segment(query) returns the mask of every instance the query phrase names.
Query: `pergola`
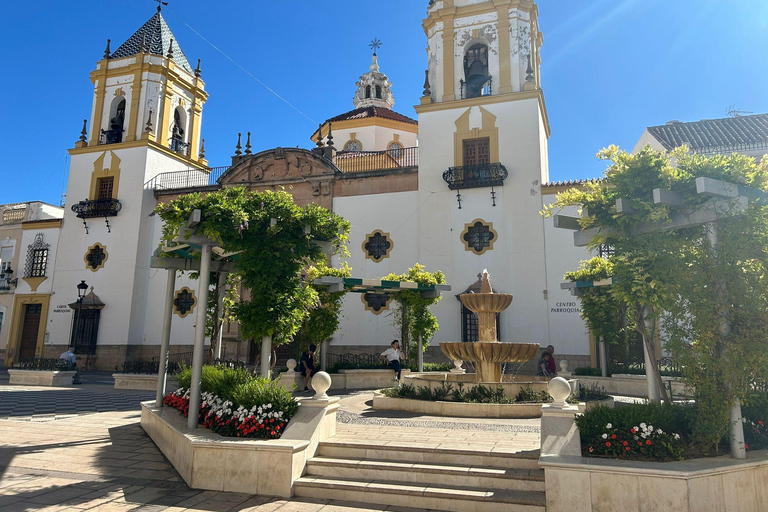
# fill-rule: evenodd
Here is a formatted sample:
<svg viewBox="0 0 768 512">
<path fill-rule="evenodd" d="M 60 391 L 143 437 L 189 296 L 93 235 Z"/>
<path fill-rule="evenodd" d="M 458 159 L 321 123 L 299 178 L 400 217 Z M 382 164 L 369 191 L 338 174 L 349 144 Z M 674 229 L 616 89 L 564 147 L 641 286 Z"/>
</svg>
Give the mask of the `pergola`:
<svg viewBox="0 0 768 512">
<path fill-rule="evenodd" d="M 151 260 L 149 267 L 168 270 L 162 339 L 161 343 L 158 380 L 156 395 L 156 407 L 162 407 L 167 381 L 167 363 L 173 313 L 176 271 L 199 271 L 197 298 L 198 304 L 196 319 L 190 391 L 190 411 L 199 410 L 204 349 L 207 308 L 211 272 L 217 273 L 220 287 L 224 285 L 227 274 L 235 269 L 238 253 L 228 253 L 213 240 L 198 234 L 196 228 L 201 220 L 201 210 L 194 210 L 187 221 L 187 227 L 180 229 L 174 245 L 157 250 Z M 314 281 L 315 285 L 328 286 L 331 292 L 351 291 L 358 293 L 392 293 L 404 290 L 418 291 L 426 298 L 436 298 L 444 291 L 450 291 L 450 285 L 425 285 L 413 282 L 385 281 L 375 279 L 343 278 L 325 276 Z M 271 337 L 266 335 L 262 338 L 260 374 L 264 376 L 270 375 Z M 198 414 L 189 414 L 187 428 L 198 428 Z M 423 368 L 423 342 L 420 336 L 418 367 L 420 372 Z M 217 346 L 217 357 L 221 356 L 222 330 L 219 324 L 219 338 Z M 318 241 L 313 242 L 327 251 L 329 247 L 329 242 Z M 219 294 L 219 310 L 223 307 L 224 294 Z"/>
</svg>

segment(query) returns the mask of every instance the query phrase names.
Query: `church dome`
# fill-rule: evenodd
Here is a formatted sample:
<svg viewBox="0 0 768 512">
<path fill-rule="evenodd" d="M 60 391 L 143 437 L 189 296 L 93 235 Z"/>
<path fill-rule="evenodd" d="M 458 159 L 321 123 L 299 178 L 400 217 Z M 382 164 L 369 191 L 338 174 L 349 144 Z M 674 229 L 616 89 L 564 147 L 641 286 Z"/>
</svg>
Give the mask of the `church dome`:
<svg viewBox="0 0 768 512">
<path fill-rule="evenodd" d="M 356 109 L 371 107 L 377 107 L 389 109 L 393 108 L 395 103 L 391 88 L 392 85 L 387 76 L 380 72 L 377 54 L 374 52 L 369 72 L 362 75 L 356 84 L 357 90 L 353 101 Z"/>
</svg>

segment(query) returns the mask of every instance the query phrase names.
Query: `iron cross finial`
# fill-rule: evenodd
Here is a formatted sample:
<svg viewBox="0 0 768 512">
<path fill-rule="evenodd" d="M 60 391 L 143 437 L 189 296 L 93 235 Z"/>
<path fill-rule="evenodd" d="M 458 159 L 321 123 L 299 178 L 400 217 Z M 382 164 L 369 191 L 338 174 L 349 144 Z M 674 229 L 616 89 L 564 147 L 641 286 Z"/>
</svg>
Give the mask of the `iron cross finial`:
<svg viewBox="0 0 768 512">
<path fill-rule="evenodd" d="M 167 2 L 160 0 L 152 0 L 154 1 L 157 3 L 158 3 L 157 11 L 160 12 L 161 12 L 162 8 L 163 5 L 168 6 L 168 2 Z"/>
<path fill-rule="evenodd" d="M 382 42 L 378 38 L 374 38 L 370 44 L 369 45 L 369 46 L 373 51 L 374 54 L 376 54 L 378 49 L 382 46 Z"/>
</svg>

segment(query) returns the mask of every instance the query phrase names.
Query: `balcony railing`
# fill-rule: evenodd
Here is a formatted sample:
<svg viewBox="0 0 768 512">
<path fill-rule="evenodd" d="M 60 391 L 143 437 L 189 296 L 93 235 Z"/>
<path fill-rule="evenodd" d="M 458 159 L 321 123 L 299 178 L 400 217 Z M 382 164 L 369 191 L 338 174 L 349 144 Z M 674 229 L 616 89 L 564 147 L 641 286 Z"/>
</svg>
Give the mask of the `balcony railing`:
<svg viewBox="0 0 768 512">
<path fill-rule="evenodd" d="M 170 142 L 170 149 L 174 152 L 183 156 L 188 157 L 190 150 L 190 144 L 186 143 L 179 139 L 173 138 Z"/>
<path fill-rule="evenodd" d="M 486 163 L 476 165 L 452 167 L 443 173 L 443 178 L 451 190 L 475 188 L 501 186 L 508 175 L 506 168 L 500 163 Z"/>
<path fill-rule="evenodd" d="M 145 187 L 154 190 L 170 190 L 183 189 L 216 185 L 218 180 L 230 166 L 224 166 L 222 167 L 215 167 L 204 170 L 193 169 L 161 173 L 145 184 Z"/>
<path fill-rule="evenodd" d="M 336 153 L 333 162 L 342 172 L 347 173 L 386 170 L 418 166 L 419 160 L 418 146 L 408 148 L 394 148 L 383 151 L 362 151 L 358 152 L 350 151 L 343 151 Z"/>
<path fill-rule="evenodd" d="M 116 199 L 105 199 L 103 200 L 87 200 L 81 201 L 70 208 L 75 214 L 76 212 L 77 217 L 82 219 L 102 217 L 115 217 L 122 208 L 120 201 Z"/>
<path fill-rule="evenodd" d="M 488 96 L 492 95 L 492 77 L 488 76 L 485 82 L 473 81 L 465 82 L 464 79 L 460 80 L 461 90 L 461 99 L 466 99 L 484 96 Z"/>
<path fill-rule="evenodd" d="M 121 143 L 123 135 L 123 129 L 113 129 L 111 130 L 101 130 L 99 145 L 103 145 Z"/>
</svg>

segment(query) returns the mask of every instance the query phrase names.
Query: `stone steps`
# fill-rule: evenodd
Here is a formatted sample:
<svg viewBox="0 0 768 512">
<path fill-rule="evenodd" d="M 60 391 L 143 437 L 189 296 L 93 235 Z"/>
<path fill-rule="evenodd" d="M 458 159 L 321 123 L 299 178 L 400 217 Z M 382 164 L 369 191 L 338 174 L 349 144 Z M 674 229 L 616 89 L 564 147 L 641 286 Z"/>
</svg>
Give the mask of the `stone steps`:
<svg viewBox="0 0 768 512">
<path fill-rule="evenodd" d="M 538 466 L 538 452 L 519 452 L 475 445 L 458 448 L 445 448 L 418 444 L 331 439 L 319 444 L 317 456 L 308 462 L 306 474 L 295 482 L 295 495 L 306 497 L 318 497 L 374 504 L 455 512 L 545 512 L 544 473 Z"/>
<path fill-rule="evenodd" d="M 391 482 L 410 483 L 416 480 L 421 484 L 494 489 L 495 490 L 508 490 L 544 492 L 544 471 L 540 469 L 497 468 L 491 467 L 475 467 L 441 464 L 417 463 L 321 457 L 312 458 L 307 464 L 307 475 L 312 477 L 351 480 L 365 480 L 372 481 L 381 480 Z"/>
<path fill-rule="evenodd" d="M 454 512 L 546 512 L 546 499 L 544 492 L 533 492 L 509 490 L 483 490 L 467 487 L 456 487 L 441 485 L 429 485 L 425 486 L 414 483 L 407 484 L 397 482 L 352 480 L 306 476 L 295 481 L 295 495 L 306 497 L 314 497 L 374 504 L 407 507 Z"/>
</svg>

